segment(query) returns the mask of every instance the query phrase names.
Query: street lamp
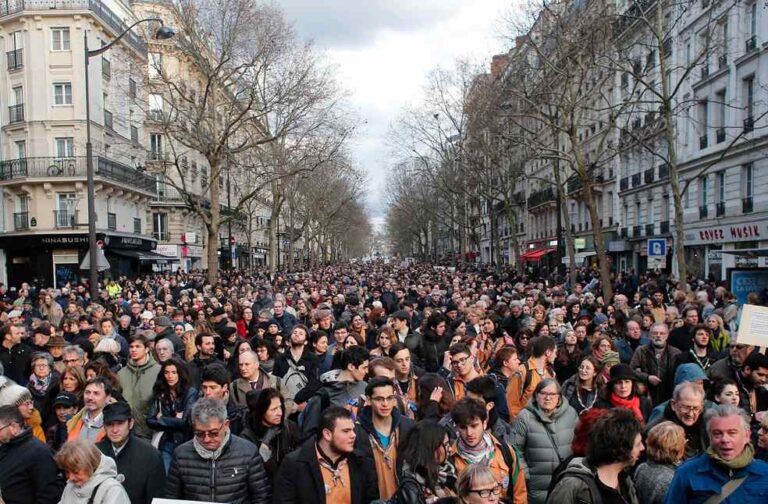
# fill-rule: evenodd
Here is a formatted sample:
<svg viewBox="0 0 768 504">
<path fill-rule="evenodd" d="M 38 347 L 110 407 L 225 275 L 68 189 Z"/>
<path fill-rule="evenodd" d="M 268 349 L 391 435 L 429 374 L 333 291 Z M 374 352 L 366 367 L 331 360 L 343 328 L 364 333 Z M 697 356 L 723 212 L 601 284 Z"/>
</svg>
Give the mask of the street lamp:
<svg viewBox="0 0 768 504">
<path fill-rule="evenodd" d="M 96 232 L 95 189 L 91 131 L 89 88 L 89 59 L 107 51 L 126 35 L 133 27 L 144 22 L 157 22 L 161 25 L 156 32 L 154 39 L 163 40 L 171 38 L 175 33 L 173 28 L 164 26 L 162 20 L 158 18 L 146 18 L 136 22 L 127 28 L 109 44 L 91 51 L 88 48 L 88 31 L 84 32 L 85 87 L 87 144 L 86 142 L 87 170 L 88 222 L 89 252 L 89 275 L 91 302 L 95 302 L 98 298 L 98 280 L 97 257 Z"/>
</svg>

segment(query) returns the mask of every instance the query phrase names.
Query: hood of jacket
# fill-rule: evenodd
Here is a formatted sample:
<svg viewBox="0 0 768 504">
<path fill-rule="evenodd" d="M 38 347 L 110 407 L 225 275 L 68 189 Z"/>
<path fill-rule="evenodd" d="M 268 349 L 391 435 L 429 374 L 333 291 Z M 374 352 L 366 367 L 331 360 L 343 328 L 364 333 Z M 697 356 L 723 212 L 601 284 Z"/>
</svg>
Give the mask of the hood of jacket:
<svg viewBox="0 0 768 504">
<path fill-rule="evenodd" d="M 708 380 L 708 377 L 699 365 L 694 363 L 686 363 L 679 366 L 675 372 L 674 381 L 675 386 L 676 386 L 684 382 L 692 382 L 700 380 Z"/>
<path fill-rule="evenodd" d="M 130 358 L 127 363 L 126 366 L 131 372 L 136 374 L 140 374 L 151 368 L 157 364 L 151 354 L 147 354 L 147 359 L 145 363 L 141 365 L 136 365 Z"/>
<path fill-rule="evenodd" d="M 332 403 L 338 405 L 342 405 L 350 400 L 356 400 L 365 393 L 366 382 L 356 382 L 348 379 L 347 375 L 340 370 L 331 370 L 321 375 L 319 379 L 323 387 L 328 393 Z"/>
<path fill-rule="evenodd" d="M 560 477 L 561 478 L 568 474 L 581 474 L 593 476 L 594 474 L 591 468 L 587 464 L 585 457 L 574 457 L 568 464 Z"/>
<path fill-rule="evenodd" d="M 67 485 L 76 496 L 84 502 L 90 497 L 97 485 L 111 478 L 117 479 L 118 475 L 115 461 L 111 458 L 102 454 L 99 465 L 94 473 L 88 481 L 82 487 L 77 487 L 69 481 Z"/>
<path fill-rule="evenodd" d="M 546 415 L 540 408 L 538 404 L 535 400 L 531 400 L 525 408 L 537 417 L 542 423 L 550 423 L 554 420 L 563 415 L 570 406 L 567 400 L 561 395 L 560 402 L 551 415 Z"/>
</svg>

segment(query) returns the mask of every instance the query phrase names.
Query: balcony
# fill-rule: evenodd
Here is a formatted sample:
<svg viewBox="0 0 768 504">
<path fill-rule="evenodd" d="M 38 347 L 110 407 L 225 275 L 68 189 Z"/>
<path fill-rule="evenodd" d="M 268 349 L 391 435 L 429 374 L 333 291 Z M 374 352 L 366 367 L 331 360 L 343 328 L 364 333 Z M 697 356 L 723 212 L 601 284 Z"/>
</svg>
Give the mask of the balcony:
<svg viewBox="0 0 768 504">
<path fill-rule="evenodd" d="M 699 141 L 700 149 L 706 149 L 708 146 L 708 136 L 705 134 L 700 136 Z"/>
<path fill-rule="evenodd" d="M 181 202 L 185 200 L 179 190 L 172 186 L 165 183 L 158 183 L 155 197 L 153 199 L 153 203 L 176 202 Z"/>
<path fill-rule="evenodd" d="M 749 115 L 751 116 L 746 117 L 743 122 L 744 132 L 747 133 L 753 131 L 754 127 L 754 120 L 753 116 Z"/>
<path fill-rule="evenodd" d="M 116 231 L 117 229 L 117 217 L 115 213 L 108 212 L 107 217 L 107 226 L 108 230 L 112 231 Z"/>
<path fill-rule="evenodd" d="M 554 202 L 555 198 L 554 190 L 550 186 L 550 188 L 545 189 L 531 193 L 530 197 L 528 199 L 528 208 L 532 208 L 549 202 Z"/>
<path fill-rule="evenodd" d="M 17 104 L 19 105 L 8 106 L 9 114 L 9 124 L 19 123 L 24 121 L 24 104 Z"/>
<path fill-rule="evenodd" d="M 19 70 L 23 67 L 23 49 L 18 49 L 7 52 L 7 67 L 9 72 Z"/>
<path fill-rule="evenodd" d="M 636 238 L 641 236 L 643 226 L 641 225 L 636 225 L 632 227 L 632 237 Z"/>
<path fill-rule="evenodd" d="M 654 236 L 654 224 L 646 224 L 645 227 L 645 236 L 651 237 L 649 236 Z"/>
<path fill-rule="evenodd" d="M 753 198 L 751 197 L 747 197 L 742 199 L 742 213 L 749 213 L 753 212 Z"/>
<path fill-rule="evenodd" d="M 699 207 L 699 217 L 700 219 L 704 219 L 708 217 L 708 207 L 705 205 Z"/>
<path fill-rule="evenodd" d="M 725 215 L 725 202 L 720 202 L 716 203 L 716 217 L 721 217 Z"/>
<path fill-rule="evenodd" d="M 716 129 L 716 143 L 721 143 L 725 141 L 726 134 L 725 132 L 725 128 L 721 127 Z"/>
<path fill-rule="evenodd" d="M 0 19 L 24 11 L 42 11 L 49 12 L 53 10 L 89 11 L 102 20 L 102 22 L 113 31 L 113 37 L 122 33 L 129 27 L 121 18 L 100 0 L 8 0 L 0 4 Z M 123 36 L 123 40 L 141 54 L 146 55 L 147 51 L 146 45 L 140 36 L 136 33 L 130 31 Z"/>
<path fill-rule="evenodd" d="M 54 224 L 55 228 L 60 229 L 69 228 L 73 228 L 77 227 L 78 223 L 78 211 L 69 209 L 62 209 L 60 210 L 54 210 Z"/>
<path fill-rule="evenodd" d="M 28 230 L 30 226 L 29 225 L 29 212 L 18 212 L 13 214 L 14 220 L 14 230 L 19 231 Z"/>
<path fill-rule="evenodd" d="M 664 235 L 670 233 L 670 222 L 667 220 L 660 222 L 660 234 Z"/>
<path fill-rule="evenodd" d="M 639 187 L 641 184 L 641 175 L 642 174 L 639 173 L 632 175 L 632 187 L 635 188 Z"/>
<path fill-rule="evenodd" d="M 153 237 L 157 240 L 159 241 L 166 242 L 170 241 L 170 233 L 167 231 L 154 231 L 153 233 Z"/>
<path fill-rule="evenodd" d="M 620 180 L 620 191 L 624 191 L 628 190 L 629 186 L 629 177 L 625 177 Z"/>
<path fill-rule="evenodd" d="M 654 182 L 654 170 L 655 169 L 651 168 L 644 171 L 644 180 L 645 184 L 649 184 Z"/>
<path fill-rule="evenodd" d="M 747 39 L 745 43 L 745 48 L 747 53 L 751 52 L 756 50 L 757 46 L 757 39 L 756 35 L 753 35 Z"/>
<path fill-rule="evenodd" d="M 0 161 L 0 183 L 19 179 L 40 178 L 66 178 L 73 177 L 86 178 L 86 156 L 65 158 L 43 157 L 33 157 Z M 97 157 L 95 169 L 95 177 L 101 178 L 145 191 L 154 194 L 156 183 L 155 179 L 133 168 L 103 157 Z"/>
<path fill-rule="evenodd" d="M 660 180 L 663 180 L 669 177 L 669 166 L 667 163 L 663 163 L 659 165 L 658 170 L 658 176 Z"/>
</svg>

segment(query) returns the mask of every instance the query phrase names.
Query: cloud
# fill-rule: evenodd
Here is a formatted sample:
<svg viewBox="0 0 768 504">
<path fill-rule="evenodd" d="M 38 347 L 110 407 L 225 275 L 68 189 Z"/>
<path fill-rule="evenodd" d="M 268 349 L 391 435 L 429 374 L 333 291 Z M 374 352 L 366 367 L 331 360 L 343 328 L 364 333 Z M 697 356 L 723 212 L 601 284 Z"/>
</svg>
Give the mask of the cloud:
<svg viewBox="0 0 768 504">
<path fill-rule="evenodd" d="M 454 15 L 462 2 L 458 0 L 281 0 L 277 4 L 295 24 L 301 36 L 314 39 L 326 47 L 351 47 L 358 48 L 372 43 L 382 31 L 406 32 L 414 31 Z"/>
</svg>

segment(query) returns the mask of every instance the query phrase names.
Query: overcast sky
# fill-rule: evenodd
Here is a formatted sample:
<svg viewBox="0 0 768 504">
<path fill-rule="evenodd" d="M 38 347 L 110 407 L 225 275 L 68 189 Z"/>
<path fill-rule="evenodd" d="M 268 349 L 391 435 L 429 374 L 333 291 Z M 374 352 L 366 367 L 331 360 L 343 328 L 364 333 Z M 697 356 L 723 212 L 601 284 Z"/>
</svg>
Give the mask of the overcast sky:
<svg viewBox="0 0 768 504">
<path fill-rule="evenodd" d="M 359 132 L 352 146 L 354 158 L 367 174 L 367 201 L 370 214 L 376 224 L 381 222 L 386 210 L 383 203 L 386 178 L 389 171 L 389 149 L 386 142 L 387 131 L 405 105 L 417 102 L 428 71 L 438 65 L 449 67 L 456 58 L 468 57 L 475 61 L 489 61 L 492 55 L 506 50 L 504 41 L 499 37 L 499 18 L 508 10 L 509 0 L 280 0 L 277 1 L 303 38 L 312 39 L 338 67 L 339 79 L 352 94 L 352 105 L 366 123 Z"/>
</svg>

